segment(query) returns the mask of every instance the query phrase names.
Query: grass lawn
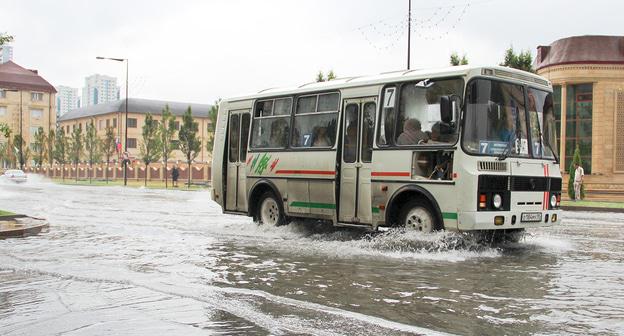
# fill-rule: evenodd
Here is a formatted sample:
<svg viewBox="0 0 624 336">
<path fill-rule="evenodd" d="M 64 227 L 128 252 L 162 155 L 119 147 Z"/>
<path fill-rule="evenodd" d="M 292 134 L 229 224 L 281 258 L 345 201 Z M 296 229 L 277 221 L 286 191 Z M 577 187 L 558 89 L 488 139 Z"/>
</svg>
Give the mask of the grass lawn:
<svg viewBox="0 0 624 336">
<path fill-rule="evenodd" d="M 624 208 L 624 202 L 610 202 L 592 201 L 588 201 L 582 200 L 577 202 L 571 201 L 562 201 L 562 206 L 569 206 L 588 207 L 611 208 Z"/>
<path fill-rule="evenodd" d="M 0 217 L 5 216 L 9 216 L 14 215 L 16 214 L 8 211 L 0 210 Z"/>
<path fill-rule="evenodd" d="M 123 186 L 123 180 L 105 181 L 97 180 L 93 179 L 90 184 L 89 180 L 80 179 L 76 182 L 74 179 L 70 179 L 66 178 L 64 181 L 59 178 L 55 178 L 51 180 L 57 183 L 66 185 L 99 186 Z M 207 186 L 199 185 L 191 185 L 189 189 L 185 184 L 186 181 L 178 181 L 178 187 L 173 189 L 171 181 L 168 181 L 168 189 L 185 190 L 205 190 L 209 188 Z M 154 189 L 165 189 L 165 181 L 147 181 L 147 188 Z M 129 179 L 127 186 L 137 188 L 144 187 L 144 181 L 142 180 Z"/>
</svg>

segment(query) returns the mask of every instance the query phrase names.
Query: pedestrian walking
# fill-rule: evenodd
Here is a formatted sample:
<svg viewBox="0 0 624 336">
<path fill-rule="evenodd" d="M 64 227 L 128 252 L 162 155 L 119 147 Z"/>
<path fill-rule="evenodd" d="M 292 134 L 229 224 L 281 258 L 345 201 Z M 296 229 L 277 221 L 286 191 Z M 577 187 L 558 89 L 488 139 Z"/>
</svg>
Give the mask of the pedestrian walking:
<svg viewBox="0 0 624 336">
<path fill-rule="evenodd" d="M 174 165 L 174 166 L 172 169 L 172 179 L 173 187 L 178 187 L 178 183 L 177 183 L 179 175 L 179 170 L 177 166 L 178 165 Z"/>
<path fill-rule="evenodd" d="M 575 168 L 574 181 L 574 185 L 575 199 L 573 200 L 577 201 L 581 199 L 581 191 L 583 180 L 584 173 L 584 169 L 578 164 L 580 163 L 574 163 Z"/>
</svg>

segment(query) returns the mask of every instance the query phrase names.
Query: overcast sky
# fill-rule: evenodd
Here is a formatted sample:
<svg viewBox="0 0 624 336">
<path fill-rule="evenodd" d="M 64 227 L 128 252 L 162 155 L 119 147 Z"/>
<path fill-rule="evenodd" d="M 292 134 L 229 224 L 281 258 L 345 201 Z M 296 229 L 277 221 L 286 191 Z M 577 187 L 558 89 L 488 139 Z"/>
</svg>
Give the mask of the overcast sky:
<svg viewBox="0 0 624 336">
<path fill-rule="evenodd" d="M 14 61 L 23 67 L 38 69 L 40 74 L 52 84 L 82 88 L 86 76 L 96 73 L 117 76 L 119 85 L 124 86 L 125 67 L 121 63 L 96 60 L 96 56 L 129 58 L 129 88 L 131 97 L 203 103 L 212 103 L 215 99 L 253 92 L 270 87 L 289 86 L 313 81 L 318 71 L 333 69 L 339 77 L 372 74 L 406 68 L 407 0 L 359 0 L 337 1 L 322 0 L 210 1 L 132 1 L 128 0 L 84 1 L 57 0 L 53 1 L 3 0 L 0 6 L 0 31 L 14 35 Z M 450 52 L 465 53 L 472 64 L 498 64 L 508 46 L 513 44 L 515 49 L 530 49 L 534 55 L 537 45 L 547 45 L 560 38 L 577 35 L 624 35 L 621 14 L 624 10 L 624 0 L 523 0 L 413 0 L 412 68 L 447 66 Z"/>
</svg>

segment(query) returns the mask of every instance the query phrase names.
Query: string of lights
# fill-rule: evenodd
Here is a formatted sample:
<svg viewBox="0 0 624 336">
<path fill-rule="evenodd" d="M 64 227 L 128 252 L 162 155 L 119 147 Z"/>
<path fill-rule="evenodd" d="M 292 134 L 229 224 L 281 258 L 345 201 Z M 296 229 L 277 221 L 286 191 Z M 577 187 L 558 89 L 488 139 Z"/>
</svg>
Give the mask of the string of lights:
<svg viewBox="0 0 624 336">
<path fill-rule="evenodd" d="M 428 8 L 426 8 L 432 11 L 430 15 L 413 16 L 411 20 L 411 31 L 414 38 L 426 41 L 440 40 L 449 36 L 451 32 L 457 29 L 471 6 L 471 2 L 465 2 L 462 7 L 461 4 L 453 4 Z M 370 47 L 378 51 L 386 51 L 392 49 L 402 42 L 407 32 L 408 15 L 404 15 L 399 18 L 396 17 L 379 20 L 369 24 L 356 28 Z M 491 2 L 491 0 L 478 2 L 479 3 Z"/>
</svg>

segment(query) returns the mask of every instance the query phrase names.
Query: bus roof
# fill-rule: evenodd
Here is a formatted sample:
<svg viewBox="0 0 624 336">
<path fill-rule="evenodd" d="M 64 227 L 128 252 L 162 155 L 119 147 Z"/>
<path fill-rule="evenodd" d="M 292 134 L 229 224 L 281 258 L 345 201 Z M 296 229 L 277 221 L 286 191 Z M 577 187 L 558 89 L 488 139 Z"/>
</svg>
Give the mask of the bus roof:
<svg viewBox="0 0 624 336">
<path fill-rule="evenodd" d="M 463 65 L 438 68 L 403 70 L 382 73 L 377 75 L 372 75 L 338 78 L 330 81 L 320 82 L 310 82 L 302 84 L 298 86 L 278 88 L 269 88 L 261 90 L 256 93 L 238 96 L 227 99 L 224 101 L 237 101 L 277 96 L 299 94 L 309 92 L 335 90 L 343 88 L 382 84 L 390 82 L 397 82 L 421 79 L 432 77 L 449 77 L 466 75 L 471 72 L 482 74 L 485 69 L 492 70 L 484 75 L 516 80 L 542 86 L 547 86 L 551 83 L 544 78 L 538 75 L 524 71 L 502 66 L 479 66 Z"/>
</svg>

